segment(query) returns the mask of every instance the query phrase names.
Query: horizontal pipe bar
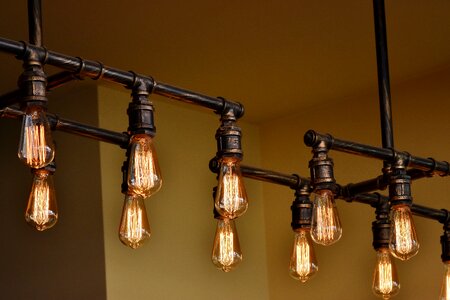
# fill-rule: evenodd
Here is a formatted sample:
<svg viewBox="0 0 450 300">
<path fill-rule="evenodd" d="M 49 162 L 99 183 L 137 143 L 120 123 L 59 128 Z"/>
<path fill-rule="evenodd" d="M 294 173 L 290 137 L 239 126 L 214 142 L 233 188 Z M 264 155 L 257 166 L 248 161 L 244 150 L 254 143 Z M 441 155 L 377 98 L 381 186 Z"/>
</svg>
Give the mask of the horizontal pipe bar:
<svg viewBox="0 0 450 300">
<path fill-rule="evenodd" d="M 227 110 L 233 110 L 236 118 L 242 117 L 244 113 L 244 109 L 242 104 L 220 98 L 209 97 L 204 95 L 168 85 L 163 83 L 157 83 L 150 77 L 106 66 L 99 62 L 95 61 L 86 60 L 76 57 L 70 56 L 52 51 L 47 51 L 46 49 L 3 38 L 0 38 L 0 51 L 15 55 L 19 58 L 24 56 L 27 51 L 32 51 L 37 53 L 38 57 L 45 58 L 45 63 L 51 65 L 67 70 L 81 76 L 85 76 L 95 80 L 100 79 L 120 84 L 128 88 L 132 88 L 138 79 L 148 83 L 148 86 L 153 87 L 152 91 L 156 94 L 187 103 L 201 106 L 213 110 L 219 114 Z"/>
<path fill-rule="evenodd" d="M 289 175 L 269 170 L 262 169 L 249 166 L 241 165 L 241 171 L 244 177 L 290 187 L 294 189 L 302 185 L 309 184 L 309 179 L 295 175 Z M 444 223 L 447 219 L 447 211 L 427 207 L 413 203 L 411 207 L 411 211 L 415 215 L 426 218 L 431 219 Z M 388 197 L 375 193 L 362 193 L 357 195 L 349 196 L 338 195 L 338 199 L 342 199 L 348 202 L 356 202 L 370 205 L 375 208 L 378 204 L 380 199 L 388 200 Z M 414 175 L 417 170 L 410 172 Z"/>
<path fill-rule="evenodd" d="M 287 186 L 293 189 L 298 189 L 306 185 L 310 185 L 310 180 L 307 178 L 301 177 L 297 175 L 293 174 L 294 175 L 288 175 L 268 170 L 242 165 L 241 166 L 241 171 L 243 176 L 246 177 L 262 181 L 273 183 L 275 184 Z"/>
<path fill-rule="evenodd" d="M 446 209 L 436 209 L 428 207 L 413 203 L 411 207 L 411 210 L 414 215 L 425 218 L 435 220 L 441 223 L 447 222 L 448 215 Z M 360 203 L 371 205 L 372 207 L 376 207 L 378 204 L 381 197 L 384 200 L 389 200 L 388 197 L 374 193 L 370 194 L 364 193 L 366 194 L 361 194 L 357 195 L 350 199 L 346 199 L 340 198 L 349 202 L 354 201 Z"/>
<path fill-rule="evenodd" d="M 243 115 L 244 111 L 242 104 L 235 102 L 229 101 L 221 98 L 217 98 L 206 96 L 193 92 L 158 82 L 154 82 L 153 93 L 169 98 L 187 103 L 198 105 L 208 108 L 215 111 L 215 112 L 220 113 L 228 107 L 232 109 L 236 113 L 236 118 L 240 118 Z"/>
<path fill-rule="evenodd" d="M 46 88 L 48 92 L 59 87 L 77 78 L 73 73 L 67 71 L 63 71 L 50 76 L 47 79 L 47 86 Z M 10 106 L 19 102 L 21 93 L 20 90 L 17 89 L 1 96 L 0 97 L 0 109 Z"/>
<path fill-rule="evenodd" d="M 429 158 L 423 158 L 410 155 L 406 152 L 399 152 L 392 149 L 386 149 L 353 142 L 337 139 L 327 134 L 321 134 L 311 130 L 305 133 L 304 141 L 307 146 L 314 147 L 322 143 L 326 145 L 327 148 L 343 152 L 379 159 L 386 161 L 394 161 L 397 156 L 402 155 L 409 158 L 408 165 L 410 167 L 420 169 L 424 171 L 430 172 L 444 176 L 449 175 L 450 170 L 448 162 L 439 161 Z"/>
<path fill-rule="evenodd" d="M 385 190 L 388 186 L 388 181 L 386 177 L 382 175 L 378 176 L 378 177 L 360 182 L 356 183 L 351 183 L 341 187 L 340 191 L 342 192 L 344 196 L 351 196 L 359 194 L 371 192 L 379 190 Z M 415 180 L 430 176 L 429 173 L 419 169 L 407 169 L 407 173 L 411 178 L 411 180 Z"/>
<path fill-rule="evenodd" d="M 112 131 L 95 127 L 77 122 L 61 118 L 54 114 L 47 113 L 47 117 L 49 121 L 52 128 L 53 129 L 89 138 L 96 140 L 118 145 L 123 148 L 127 147 L 129 139 L 128 135 L 124 133 L 119 133 Z M 19 119 L 24 113 L 22 111 L 10 108 L 7 108 L 0 110 L 0 117 L 5 118 Z"/>
</svg>

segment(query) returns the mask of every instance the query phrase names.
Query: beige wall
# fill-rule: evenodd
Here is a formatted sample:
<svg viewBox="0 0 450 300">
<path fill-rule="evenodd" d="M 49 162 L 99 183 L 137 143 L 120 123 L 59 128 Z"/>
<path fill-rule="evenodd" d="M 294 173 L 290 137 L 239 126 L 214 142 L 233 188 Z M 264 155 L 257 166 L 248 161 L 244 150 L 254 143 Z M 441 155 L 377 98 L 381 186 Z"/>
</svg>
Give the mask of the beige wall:
<svg viewBox="0 0 450 300">
<path fill-rule="evenodd" d="M 375 257 L 371 245 L 371 223 L 374 218 L 374 209 L 361 204 L 338 202 L 343 228 L 343 237 L 338 243 L 330 247 L 316 246 L 319 263 L 319 273 L 305 285 L 290 279 L 287 269 L 293 236 L 289 226 L 290 218 L 289 207 L 294 195 L 288 189 L 264 183 L 264 207 L 266 222 L 266 229 L 270 299 L 375 299 L 370 290 Z M 302 136 L 309 129 L 330 133 L 340 138 L 380 146 L 377 94 L 373 93 L 356 99 L 344 99 L 340 102 L 304 111 L 262 124 L 263 166 L 278 171 L 309 176 L 307 166 L 311 151 L 303 145 Z M 450 69 L 418 80 L 413 80 L 393 88 L 393 107 L 395 142 L 396 148 L 424 157 L 431 156 L 441 160 L 448 159 L 450 146 L 448 113 L 450 109 Z M 440 223 L 416 217 L 416 223 L 421 244 L 421 252 L 409 262 L 396 261 L 401 282 L 401 293 L 394 299 L 438 299 L 443 268 L 441 264 L 439 237 L 442 233 Z M 331 152 L 335 162 L 335 175 L 339 183 L 357 182 L 380 174 L 382 163 L 378 161 L 336 152 Z M 413 184 L 413 194 L 415 202 L 437 208 L 449 207 L 449 186 L 446 178 L 421 179 Z"/>
<path fill-rule="evenodd" d="M 215 269 L 210 258 L 216 223 L 212 214 L 212 188 L 215 184 L 215 177 L 208 169 L 208 160 L 215 155 L 216 149 L 214 134 L 219 125 L 218 117 L 206 110 L 194 110 L 190 107 L 158 98 L 155 102 L 155 115 L 157 130 L 156 145 L 163 177 L 163 187 L 159 193 L 146 200 L 146 204 L 152 232 L 150 240 L 141 249 L 133 250 L 122 245 L 118 238 L 118 229 L 123 200 L 123 196 L 120 192 L 121 177 L 120 168 L 124 159 L 124 151 L 115 146 L 102 143 L 100 147 L 101 157 L 103 208 L 105 239 L 107 294 L 109 300 L 140 299 L 245 299 L 268 299 L 268 291 L 262 193 L 262 184 L 255 182 L 247 181 L 247 188 L 251 203 L 247 214 L 237 221 L 237 226 L 245 261 L 234 271 L 227 274 Z M 100 126 L 118 131 L 124 131 L 127 127 L 127 118 L 125 113 L 130 97 L 128 93 L 99 86 L 99 104 Z M 244 133 L 243 142 L 246 164 L 260 165 L 260 140 L 258 127 L 241 123 Z"/>
</svg>

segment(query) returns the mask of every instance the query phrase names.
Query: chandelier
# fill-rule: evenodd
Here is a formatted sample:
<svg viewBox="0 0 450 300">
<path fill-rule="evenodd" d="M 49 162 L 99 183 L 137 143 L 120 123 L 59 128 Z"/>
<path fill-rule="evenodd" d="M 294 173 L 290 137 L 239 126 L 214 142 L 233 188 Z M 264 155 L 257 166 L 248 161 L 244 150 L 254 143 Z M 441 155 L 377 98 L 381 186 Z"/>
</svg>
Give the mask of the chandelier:
<svg viewBox="0 0 450 300">
<path fill-rule="evenodd" d="M 306 283 L 319 269 L 313 243 L 327 246 L 337 243 L 343 234 L 335 199 L 366 204 L 375 209 L 375 219 L 372 224 L 373 244 L 377 257 L 373 280 L 373 292 L 384 299 L 397 295 L 401 287 L 393 258 L 407 261 L 419 252 L 419 242 L 414 223 L 413 215 L 437 221 L 442 224 L 444 232 L 441 237 L 442 255 L 445 270 L 440 299 L 450 299 L 450 215 L 448 210 L 426 207 L 413 202 L 411 194 L 411 181 L 436 175 L 449 176 L 450 163 L 430 158 L 423 158 L 394 148 L 384 0 L 373 0 L 377 59 L 382 141 L 382 148 L 340 139 L 330 135 L 310 130 L 304 134 L 304 144 L 312 149 L 312 157 L 309 162 L 310 176 L 290 175 L 241 164 L 243 153 L 241 145 L 241 128 L 236 124 L 245 112 L 242 104 L 219 97 L 212 97 L 159 82 L 151 77 L 106 66 L 99 62 L 71 56 L 45 49 L 42 39 L 41 0 L 29 0 L 29 43 L 0 38 L 0 51 L 13 55 L 23 62 L 23 71 L 19 78 L 19 89 L 0 96 L 0 117 L 5 118 L 22 119 L 22 127 L 18 152 L 19 159 L 32 170 L 33 180 L 25 215 L 26 222 L 39 231 L 47 230 L 57 223 L 58 211 L 52 178 L 56 171 L 56 153 L 51 131 L 57 130 L 116 145 L 127 150 L 122 169 L 123 175 L 122 192 L 125 197 L 119 231 L 119 239 L 125 245 L 134 249 L 139 248 L 151 235 L 144 200 L 159 192 L 163 182 L 154 144 L 156 134 L 153 105 L 149 98 L 152 93 L 178 101 L 203 107 L 220 116 L 220 125 L 216 132 L 217 152 L 209 163 L 210 170 L 217 175 L 218 184 L 213 190 L 214 216 L 217 220 L 217 228 L 212 251 L 212 262 L 220 271 L 229 272 L 242 262 L 242 253 L 234 221 L 248 210 L 248 200 L 242 177 L 289 187 L 294 193 L 291 225 L 294 232 L 294 242 L 288 271 L 292 278 Z M 120 85 L 130 91 L 131 99 L 127 110 L 129 125 L 126 132 L 116 132 L 65 119 L 47 111 L 47 93 L 71 81 L 84 78 L 107 81 Z M 375 178 L 345 185 L 336 183 L 333 173 L 333 161 L 329 154 L 333 150 L 383 161 L 382 174 Z M 64 71 L 48 77 L 44 71 L 44 65 L 54 66 Z M 388 189 L 388 196 L 375 192 Z"/>
</svg>

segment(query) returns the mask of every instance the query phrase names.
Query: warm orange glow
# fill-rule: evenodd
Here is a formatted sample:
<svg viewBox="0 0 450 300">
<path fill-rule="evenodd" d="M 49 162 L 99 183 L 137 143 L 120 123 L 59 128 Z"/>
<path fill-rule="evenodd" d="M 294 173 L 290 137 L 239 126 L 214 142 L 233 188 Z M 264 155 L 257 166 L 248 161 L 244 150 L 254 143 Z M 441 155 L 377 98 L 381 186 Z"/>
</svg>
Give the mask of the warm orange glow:
<svg viewBox="0 0 450 300">
<path fill-rule="evenodd" d="M 394 296 L 399 293 L 400 286 L 396 269 L 394 262 L 390 256 L 389 250 L 386 248 L 382 248 L 377 250 L 377 260 L 375 268 L 372 288 L 374 293 L 378 296 L 384 299 L 388 299 Z"/>
<path fill-rule="evenodd" d="M 130 194 L 126 196 L 122 214 L 121 224 L 119 230 L 119 237 L 122 243 L 134 249 L 140 247 L 151 235 L 145 207 L 143 198 L 139 195 Z"/>
<path fill-rule="evenodd" d="M 339 217 L 332 192 L 328 190 L 319 190 L 315 195 L 313 204 L 312 227 L 311 235 L 314 242 L 327 246 L 336 242 L 342 237 L 342 228 L 340 222 Z"/>
<path fill-rule="evenodd" d="M 294 245 L 292 251 L 289 269 L 290 276 L 297 280 L 299 280 L 302 282 L 306 282 L 310 278 L 317 273 L 318 269 L 317 261 L 315 256 L 313 244 L 310 237 L 309 229 L 298 229 L 295 233 Z"/>
<path fill-rule="evenodd" d="M 235 268 L 242 260 L 242 254 L 240 248 L 239 242 L 236 229 L 233 220 L 225 219 L 219 219 L 218 221 L 216 233 L 214 243 L 212 255 L 212 260 L 214 264 L 218 268 L 225 272 L 228 272 Z"/>
<path fill-rule="evenodd" d="M 42 168 L 49 164 L 54 159 L 54 147 L 51 135 L 50 127 L 43 108 L 39 107 L 32 107 L 27 108 L 24 117 L 23 115 L 22 129 L 19 146 L 18 155 L 21 160 L 31 168 Z"/>
<path fill-rule="evenodd" d="M 128 185 L 129 191 L 142 196 L 146 198 L 158 192 L 162 185 L 162 179 L 160 170 L 156 155 L 156 152 L 154 148 L 152 138 L 145 134 L 137 134 L 132 137 L 130 143 L 130 153 L 128 173 Z"/>
<path fill-rule="evenodd" d="M 402 260 L 407 260 L 414 256 L 418 253 L 419 249 L 419 244 L 413 220 L 411 211 L 409 206 L 402 205 L 392 207 L 391 218 L 391 225 L 390 247 L 392 255 Z"/>
<path fill-rule="evenodd" d="M 36 170 L 34 175 L 32 187 L 28 202 L 27 208 L 25 214 L 25 218 L 28 223 L 35 228 L 40 231 L 50 228 L 56 224 L 58 217 L 54 188 L 51 176 L 47 170 Z"/>
<path fill-rule="evenodd" d="M 248 205 L 247 195 L 245 189 L 240 169 L 238 158 L 223 158 L 220 167 L 218 188 L 215 200 L 215 206 L 218 213 L 227 218 L 232 219 L 240 216 L 246 212 Z"/>
</svg>

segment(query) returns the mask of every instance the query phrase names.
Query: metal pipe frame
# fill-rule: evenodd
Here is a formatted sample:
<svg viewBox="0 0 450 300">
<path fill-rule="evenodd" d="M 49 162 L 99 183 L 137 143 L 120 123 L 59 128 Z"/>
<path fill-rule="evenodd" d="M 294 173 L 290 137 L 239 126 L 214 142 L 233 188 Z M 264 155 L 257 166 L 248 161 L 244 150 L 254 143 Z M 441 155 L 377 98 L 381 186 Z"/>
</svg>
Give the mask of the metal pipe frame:
<svg viewBox="0 0 450 300">
<path fill-rule="evenodd" d="M 85 137 L 117 145 L 122 148 L 126 148 L 129 142 L 129 136 L 125 133 L 120 133 L 88 125 L 62 118 L 55 114 L 47 113 L 47 117 L 50 123 L 52 129 Z M 0 110 L 0 118 L 18 119 L 25 113 L 20 110 L 14 109 L 9 107 Z"/>
<path fill-rule="evenodd" d="M 78 75 L 90 78 L 96 80 L 103 80 L 123 85 L 127 88 L 132 88 L 137 81 L 145 81 L 150 88 L 150 92 L 172 99 L 186 103 L 198 105 L 212 110 L 219 114 L 226 110 L 233 110 L 237 119 L 244 115 L 244 108 L 242 104 L 220 98 L 211 97 L 156 81 L 151 77 L 138 74 L 131 71 L 124 71 L 116 68 L 105 66 L 101 62 L 88 60 L 51 51 L 44 48 L 22 42 L 15 41 L 3 38 L 0 38 L 0 51 L 14 55 L 19 59 L 31 52 L 33 52 L 41 59 L 43 63 L 57 67 Z"/>
<path fill-rule="evenodd" d="M 387 37 L 386 28 L 385 7 L 384 0 L 373 0 L 374 21 L 375 29 L 376 50 L 377 64 L 378 84 L 380 115 L 380 119 L 382 138 L 382 148 L 394 148 L 394 143 L 392 119 L 391 99 L 388 60 Z"/>
<path fill-rule="evenodd" d="M 343 152 L 382 160 L 390 162 L 394 162 L 397 157 L 402 156 L 407 157 L 407 166 L 427 172 L 430 174 L 437 174 L 443 176 L 448 176 L 450 171 L 449 163 L 445 161 L 438 161 L 432 158 L 424 158 L 413 156 L 407 152 L 396 151 L 395 149 L 389 149 L 376 147 L 338 139 L 328 134 L 321 134 L 311 130 L 305 133 L 304 141 L 307 146 L 313 147 L 320 143 L 325 143 L 328 148 L 331 149 Z"/>
<path fill-rule="evenodd" d="M 281 173 L 269 170 L 262 169 L 244 165 L 241 165 L 241 171 L 243 176 L 252 179 L 289 187 L 295 190 L 299 189 L 301 186 L 310 185 L 310 181 L 309 179 L 295 174 L 291 175 Z M 437 221 L 444 224 L 450 216 L 448 211 L 444 209 L 437 209 L 428 207 L 413 203 L 411 207 L 412 213 L 417 216 Z M 385 201 L 389 200 L 387 197 L 377 193 L 360 193 L 362 194 L 346 195 L 338 194 L 336 198 L 351 202 L 356 202 L 369 205 L 375 208 L 377 207 L 381 199 Z M 339 184 L 339 190 L 344 189 Z"/>
</svg>

